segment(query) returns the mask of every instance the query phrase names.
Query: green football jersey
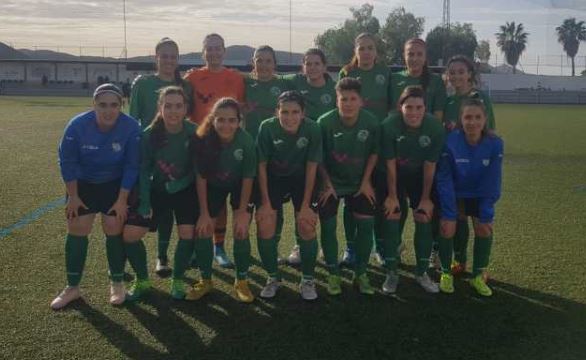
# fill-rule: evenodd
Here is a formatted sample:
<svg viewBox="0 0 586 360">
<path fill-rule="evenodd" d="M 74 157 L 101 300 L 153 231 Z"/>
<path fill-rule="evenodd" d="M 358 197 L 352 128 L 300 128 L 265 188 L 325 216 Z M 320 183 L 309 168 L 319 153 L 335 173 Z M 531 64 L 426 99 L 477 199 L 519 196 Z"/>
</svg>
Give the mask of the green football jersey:
<svg viewBox="0 0 586 360">
<path fill-rule="evenodd" d="M 373 68 L 369 70 L 363 70 L 359 68 L 354 68 L 347 72 L 343 69 L 339 72 L 339 78 L 350 77 L 359 79 L 362 85 L 361 96 L 364 102 L 364 108 L 368 110 L 375 115 L 379 122 L 382 122 L 388 114 L 390 108 L 391 90 L 391 70 L 385 66 L 376 63 Z"/>
<path fill-rule="evenodd" d="M 425 161 L 432 162 L 438 161 L 444 146 L 445 131 L 441 123 L 430 114 L 426 114 L 419 129 L 409 129 L 405 124 L 401 113 L 395 113 L 390 115 L 382 124 L 382 132 L 385 137 L 382 141 L 392 143 L 394 153 L 397 163 L 399 177 L 404 181 L 408 181 L 419 179 L 423 174 L 423 165 Z M 385 145 L 388 151 L 392 144 Z"/>
<path fill-rule="evenodd" d="M 473 89 L 470 93 L 462 96 L 458 95 L 453 95 L 448 97 L 445 104 L 443 116 L 443 122 L 446 129 L 452 130 L 455 126 L 458 120 L 461 105 L 463 100 L 469 98 L 473 98 L 481 100 L 483 102 L 487 116 L 487 128 L 494 130 L 496 126 L 492 103 L 490 98 L 487 94 L 480 90 Z"/>
<path fill-rule="evenodd" d="M 141 143 L 141 165 L 139 183 L 141 206 L 146 209 L 150 209 L 150 195 L 151 189 L 163 192 L 174 193 L 183 189 L 194 181 L 193 157 L 190 153 L 190 144 L 198 126 L 184 119 L 182 132 L 174 134 L 166 133 L 165 138 L 164 145 L 156 149 L 152 143 L 152 127 L 147 128 L 142 134 Z"/>
<path fill-rule="evenodd" d="M 426 89 L 426 97 L 425 99 L 426 109 L 428 113 L 432 114 L 436 111 L 443 111 L 446 98 L 446 89 L 444 83 L 439 75 L 435 74 L 430 74 L 429 83 Z M 391 79 L 392 94 L 391 107 L 393 111 L 397 111 L 397 103 L 402 93 L 407 86 L 421 86 L 421 77 L 413 77 L 408 74 L 407 70 L 402 71 L 397 73 L 393 73 Z"/>
<path fill-rule="evenodd" d="M 232 142 L 228 144 L 223 145 L 220 154 L 214 173 L 207 177 L 208 184 L 215 187 L 228 190 L 232 189 L 240 184 L 243 178 L 253 178 L 256 176 L 257 164 L 257 158 L 255 144 L 250 134 L 239 128 L 236 133 Z"/>
<path fill-rule="evenodd" d="M 326 82 L 324 86 L 320 87 L 315 87 L 309 84 L 305 75 L 301 74 L 284 75 L 284 79 L 290 81 L 293 89 L 298 91 L 303 96 L 305 103 L 305 116 L 310 118 L 316 120 L 322 115 L 336 107 L 336 100 L 335 81 L 328 75 L 326 75 Z"/>
<path fill-rule="evenodd" d="M 259 81 L 248 76 L 245 79 L 245 103 L 244 107 L 245 123 L 245 130 L 255 139 L 257 136 L 260 125 L 263 120 L 273 117 L 277 106 L 278 97 L 284 92 L 290 89 L 290 83 L 280 77 L 275 77 L 268 81 Z"/>
<path fill-rule="evenodd" d="M 359 189 L 369 156 L 379 153 L 380 143 L 380 124 L 377 118 L 368 111 L 361 109 L 356 123 L 351 127 L 346 127 L 340 118 L 338 110 L 334 109 L 323 115 L 318 120 L 322 134 L 324 154 L 324 164 L 337 194 L 341 196 L 355 193 Z"/>
<path fill-rule="evenodd" d="M 267 173 L 273 176 L 283 177 L 304 175 L 307 163 L 312 162 L 318 163 L 322 161 L 322 141 L 320 127 L 316 122 L 308 118 L 304 118 L 296 134 L 289 134 L 282 128 L 277 117 L 264 120 L 261 126 L 257 140 L 258 158 L 258 162 L 267 162 Z"/>
<path fill-rule="evenodd" d="M 159 90 L 164 87 L 169 86 L 176 86 L 175 81 L 165 81 L 154 75 L 140 75 L 133 81 L 130 99 L 129 114 L 141 123 L 141 128 L 144 129 L 152 122 L 158 111 L 158 106 Z M 182 87 L 189 102 L 192 97 L 192 92 L 191 85 L 187 82 L 182 80 Z M 188 112 L 191 106 L 188 102 Z"/>
</svg>

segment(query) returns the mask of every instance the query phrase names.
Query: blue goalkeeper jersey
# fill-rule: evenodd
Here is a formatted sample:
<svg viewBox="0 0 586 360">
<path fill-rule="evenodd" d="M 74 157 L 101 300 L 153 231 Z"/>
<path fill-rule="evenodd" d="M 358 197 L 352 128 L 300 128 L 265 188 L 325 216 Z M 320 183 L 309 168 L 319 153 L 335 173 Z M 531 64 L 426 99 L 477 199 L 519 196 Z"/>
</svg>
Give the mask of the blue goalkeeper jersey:
<svg viewBox="0 0 586 360">
<path fill-rule="evenodd" d="M 451 220 L 457 220 L 457 199 L 478 199 L 480 223 L 489 223 L 493 221 L 494 215 L 494 206 L 501 194 L 501 186 L 503 151 L 503 141 L 498 137 L 490 134 L 483 137 L 479 143 L 475 145 L 468 144 L 463 131 L 458 129 L 448 135 L 436 174 L 436 189 L 439 196 L 442 219 Z"/>
<path fill-rule="evenodd" d="M 110 131 L 103 132 L 98 129 L 95 111 L 87 111 L 76 116 L 67 125 L 59 147 L 59 161 L 62 177 L 65 182 L 80 180 L 96 184 L 103 183 L 121 178 L 121 189 L 130 190 L 137 180 L 139 168 L 139 153 L 140 127 L 137 121 L 126 114 L 120 113 L 115 125 Z"/>
</svg>

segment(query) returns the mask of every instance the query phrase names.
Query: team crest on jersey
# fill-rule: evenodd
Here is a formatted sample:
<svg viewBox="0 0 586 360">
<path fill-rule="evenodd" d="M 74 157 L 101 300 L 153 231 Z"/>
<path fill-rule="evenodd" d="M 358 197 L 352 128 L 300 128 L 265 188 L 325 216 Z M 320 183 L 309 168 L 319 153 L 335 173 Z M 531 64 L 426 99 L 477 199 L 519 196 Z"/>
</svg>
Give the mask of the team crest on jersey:
<svg viewBox="0 0 586 360">
<path fill-rule="evenodd" d="M 364 142 L 368 139 L 369 133 L 369 131 L 367 130 L 360 130 L 357 135 L 357 137 L 358 141 L 363 142 Z"/>
<path fill-rule="evenodd" d="M 121 143 L 112 143 L 112 150 L 115 152 L 120 152 L 122 149 L 121 145 L 119 144 Z"/>
<path fill-rule="evenodd" d="M 326 105 L 331 103 L 332 102 L 332 98 L 330 94 L 323 94 L 320 98 L 321 103 Z"/>
<path fill-rule="evenodd" d="M 423 136 L 420 136 L 418 141 L 420 146 L 423 148 L 430 146 L 431 142 L 431 141 L 430 137 L 426 135 L 421 135 Z"/>
<path fill-rule="evenodd" d="M 301 137 L 297 140 L 296 144 L 297 148 L 301 149 L 307 146 L 309 142 L 307 138 L 305 137 Z"/>
<path fill-rule="evenodd" d="M 281 93 L 282 92 L 280 88 L 276 86 L 274 86 L 270 88 L 270 92 L 275 96 L 279 96 Z"/>
<path fill-rule="evenodd" d="M 489 165 L 490 163 L 490 159 L 484 159 L 483 158 L 482 163 L 485 167 Z"/>
<path fill-rule="evenodd" d="M 385 76 L 381 74 L 377 74 L 375 78 L 375 82 L 379 85 L 384 85 L 385 81 Z"/>
<path fill-rule="evenodd" d="M 243 149 L 236 149 L 233 154 L 235 159 L 238 161 L 242 161 L 243 160 L 243 156 L 244 154 Z"/>
</svg>

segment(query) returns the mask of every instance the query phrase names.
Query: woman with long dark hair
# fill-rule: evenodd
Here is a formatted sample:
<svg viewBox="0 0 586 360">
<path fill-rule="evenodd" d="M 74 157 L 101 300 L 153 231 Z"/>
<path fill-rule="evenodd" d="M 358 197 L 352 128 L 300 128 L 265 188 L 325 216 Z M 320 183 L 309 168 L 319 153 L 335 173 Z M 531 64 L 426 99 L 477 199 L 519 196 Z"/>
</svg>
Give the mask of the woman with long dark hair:
<svg viewBox="0 0 586 360">
<path fill-rule="evenodd" d="M 158 111 L 153 122 L 144 130 L 141 142 L 141 167 L 138 188 L 138 197 L 132 207 L 124 231 L 124 238 L 128 260 L 136 272 L 136 279 L 127 297 L 128 300 L 137 300 L 151 287 L 146 266 L 146 251 L 141 239 L 149 229 L 156 229 L 167 214 L 171 213 L 177 223 L 178 242 L 174 260 L 171 294 L 173 298 L 182 299 L 185 295 L 183 276 L 193 252 L 193 236 L 198 207 L 195 186 L 195 178 L 193 170 L 193 157 L 189 150 L 197 126 L 186 119 L 188 99 L 182 87 L 170 86 L 159 90 Z"/>
<path fill-rule="evenodd" d="M 253 206 L 250 201 L 253 183 L 256 173 L 256 149 L 252 137 L 240 127 L 243 117 L 238 102 L 231 98 L 221 98 L 215 104 L 207 117 L 198 128 L 195 149 L 197 176 L 196 183 L 200 212 L 196 225 L 195 251 L 202 278 L 187 294 L 186 300 L 197 300 L 213 289 L 212 277 L 212 267 L 213 251 L 212 236 L 215 225 L 229 195 L 232 210 L 234 245 L 233 250 L 236 275 L 234 289 L 237 299 L 243 302 L 252 302 L 255 298 L 249 288 L 247 279 L 250 262 L 250 252 L 249 227 Z"/>
</svg>

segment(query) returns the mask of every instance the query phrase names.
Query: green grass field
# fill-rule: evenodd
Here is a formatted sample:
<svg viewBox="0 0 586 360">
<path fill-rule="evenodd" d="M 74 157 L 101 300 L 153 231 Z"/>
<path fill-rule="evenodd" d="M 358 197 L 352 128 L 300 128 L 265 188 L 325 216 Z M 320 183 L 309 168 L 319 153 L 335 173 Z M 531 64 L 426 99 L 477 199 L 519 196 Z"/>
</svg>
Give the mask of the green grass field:
<svg viewBox="0 0 586 360">
<path fill-rule="evenodd" d="M 290 267 L 282 267 L 286 286 L 273 301 L 256 300 L 253 304 L 243 305 L 230 296 L 233 273 L 215 268 L 217 291 L 196 304 L 169 300 L 167 280 L 154 279 L 156 291 L 142 303 L 115 308 L 108 304 L 108 284 L 104 240 L 96 225 L 90 240 L 89 255 L 82 283 L 85 299 L 63 311 L 53 312 L 47 305 L 65 284 L 64 255 L 65 224 L 61 207 L 0 239 L 0 358 L 11 359 L 174 359 L 178 358 L 267 359 L 433 359 L 585 359 L 586 350 L 586 282 L 583 277 L 586 254 L 586 107 L 553 106 L 499 105 L 495 109 L 498 129 L 504 139 L 506 151 L 503 197 L 498 205 L 491 270 L 494 297 L 485 300 L 476 296 L 464 280 L 457 281 L 454 296 L 425 294 L 411 276 L 414 263 L 411 226 L 405 234 L 407 248 L 398 295 L 390 298 L 378 293 L 372 297 L 361 296 L 351 286 L 349 272 L 345 272 L 344 294 L 337 298 L 328 297 L 324 289 L 325 270 L 318 265 L 318 302 L 304 304 L 296 290 L 300 272 Z M 34 210 L 64 195 L 57 163 L 57 145 L 67 120 L 90 105 L 90 99 L 0 97 L 0 158 L 4 166 L 0 180 L 0 230 L 9 227 Z M 251 272 L 252 289 L 258 294 L 265 280 L 254 249 L 255 262 Z M 281 244 L 281 254 L 287 254 L 293 243 L 289 220 Z M 385 278 L 381 268 L 370 267 L 371 280 L 378 287 Z M 150 269 L 154 266 L 155 236 L 147 236 Z M 253 249 L 257 246 L 252 233 Z"/>
</svg>

